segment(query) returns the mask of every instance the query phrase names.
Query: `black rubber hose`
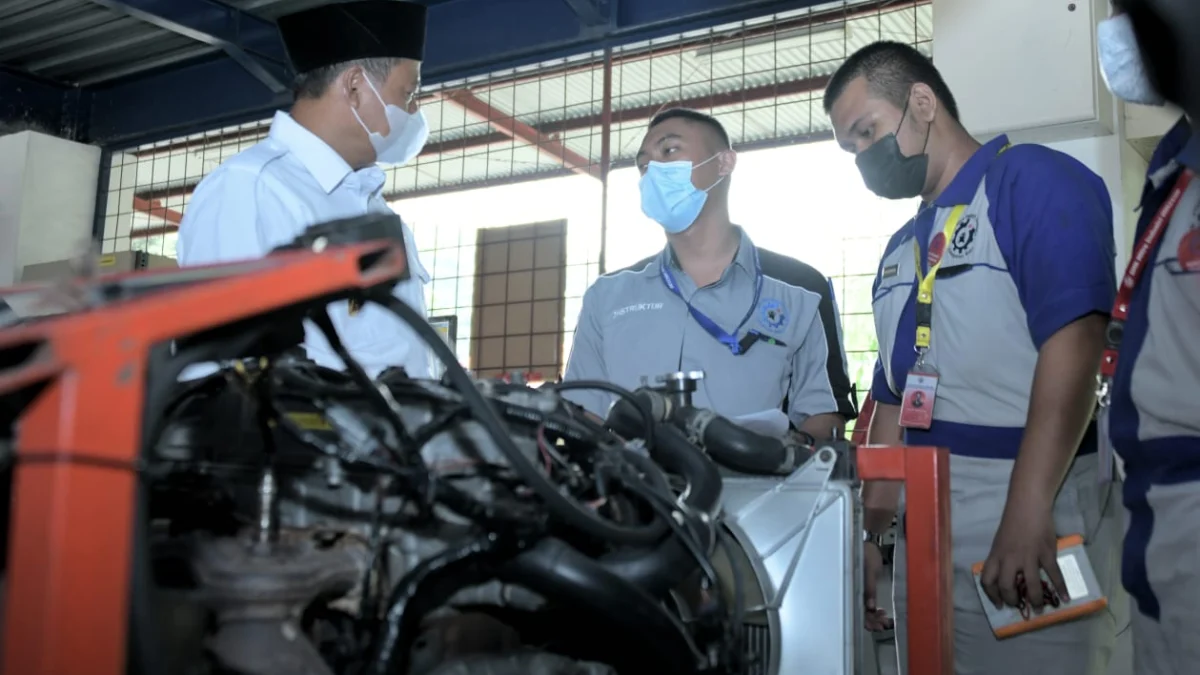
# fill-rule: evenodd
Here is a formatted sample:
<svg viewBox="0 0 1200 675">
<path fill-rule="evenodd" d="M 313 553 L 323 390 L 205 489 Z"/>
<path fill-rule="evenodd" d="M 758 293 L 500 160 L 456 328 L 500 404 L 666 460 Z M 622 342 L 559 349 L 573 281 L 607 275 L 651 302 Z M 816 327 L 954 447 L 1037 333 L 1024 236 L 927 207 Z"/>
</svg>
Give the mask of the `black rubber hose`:
<svg viewBox="0 0 1200 675">
<path fill-rule="evenodd" d="M 546 539 L 498 568 L 497 579 L 517 584 L 576 611 L 587 612 L 612 630 L 606 639 L 636 660 L 636 671 L 643 673 L 669 673 L 683 675 L 698 672 L 699 657 L 684 625 L 662 607 L 656 599 L 606 569 L 560 540 Z"/>
<path fill-rule="evenodd" d="M 519 449 L 501 419 L 487 399 L 479 392 L 474 382 L 459 363 L 456 356 L 447 344 L 421 315 L 402 301 L 389 294 L 385 297 L 371 298 L 390 310 L 424 340 L 446 367 L 446 377 L 471 409 L 472 415 L 485 429 L 514 471 L 539 497 L 553 516 L 567 525 L 598 538 L 618 543 L 643 545 L 655 542 L 662 536 L 662 527 L 648 526 L 624 526 L 609 521 L 563 494 L 555 483 Z"/>
<path fill-rule="evenodd" d="M 673 416 L 676 425 L 700 437 L 708 453 L 714 460 L 731 469 L 749 474 L 772 475 L 790 475 L 806 461 L 809 455 L 799 443 L 790 443 L 784 440 L 755 433 L 709 411 L 688 407 L 675 409 Z"/>
<path fill-rule="evenodd" d="M 716 465 L 702 451 L 692 444 L 680 430 L 665 424 L 660 424 L 655 427 L 654 435 L 655 445 L 650 454 L 651 458 L 670 473 L 683 477 L 688 486 L 682 497 L 684 503 L 693 510 L 714 519 L 720 510 L 723 487 L 722 477 Z"/>
<path fill-rule="evenodd" d="M 635 432 L 643 411 L 648 410 L 659 422 L 668 420 L 676 427 L 701 440 L 709 456 L 723 466 L 743 473 L 761 475 L 790 475 L 806 460 L 809 454 L 801 444 L 767 436 L 750 431 L 710 411 L 689 407 L 675 407 L 663 394 L 643 389 L 634 393 L 640 404 L 638 406 L 621 399 L 614 405 L 607 420 L 608 425 L 620 434 Z"/>
<path fill-rule="evenodd" d="M 688 486 L 682 497 L 683 502 L 692 513 L 705 515 L 701 523 L 713 523 L 721 507 L 722 479 L 717 467 L 685 438 L 678 429 L 659 423 L 654 430 L 655 441 L 652 459 L 672 474 L 683 476 Z M 607 554 L 599 560 L 599 566 L 658 598 L 680 585 L 700 564 L 693 553 L 678 536 L 669 536 L 653 548 L 625 549 Z M 713 540 L 711 529 L 700 537 L 705 546 Z"/>
<path fill-rule="evenodd" d="M 389 598 L 387 612 L 370 648 L 371 660 L 363 675 L 390 675 L 407 672 L 407 662 L 413 644 L 419 635 L 421 622 L 426 615 L 443 604 L 462 588 L 482 583 L 488 577 L 486 570 L 494 560 L 499 545 L 494 537 L 485 537 L 458 548 L 452 548 L 425 560 L 403 577 L 393 590 Z"/>
<path fill-rule="evenodd" d="M 628 438 L 642 438 L 648 447 L 653 441 L 653 428 L 656 421 L 651 408 L 645 406 L 645 397 L 639 398 L 635 393 L 611 383 L 595 380 L 575 380 L 546 385 L 546 387 L 558 392 L 596 390 L 605 391 L 618 396 L 617 400 L 625 403 L 625 409 L 631 410 L 638 416 L 642 426 L 642 431 L 637 434 L 629 433 L 624 435 Z"/>
<path fill-rule="evenodd" d="M 610 409 L 605 423 L 617 433 L 629 438 L 642 436 L 640 435 L 647 416 L 652 424 L 670 421 L 673 404 L 664 396 L 657 392 L 644 389 L 634 391 L 632 399 L 619 398 Z"/>
</svg>

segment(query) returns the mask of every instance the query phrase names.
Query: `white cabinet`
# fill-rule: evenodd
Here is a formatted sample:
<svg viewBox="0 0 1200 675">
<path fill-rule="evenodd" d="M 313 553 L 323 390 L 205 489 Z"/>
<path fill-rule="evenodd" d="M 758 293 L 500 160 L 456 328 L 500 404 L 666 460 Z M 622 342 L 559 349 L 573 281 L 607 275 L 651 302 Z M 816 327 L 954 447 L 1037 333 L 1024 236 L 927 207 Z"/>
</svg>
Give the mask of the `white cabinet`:
<svg viewBox="0 0 1200 675">
<path fill-rule="evenodd" d="M 1108 14 L 1108 0 L 933 0 L 933 58 L 955 96 L 965 128 L 981 139 L 1008 132 L 1016 141 L 1048 142 L 1112 133 L 1114 102 L 1099 74 L 1095 46 L 1095 25 Z"/>
</svg>

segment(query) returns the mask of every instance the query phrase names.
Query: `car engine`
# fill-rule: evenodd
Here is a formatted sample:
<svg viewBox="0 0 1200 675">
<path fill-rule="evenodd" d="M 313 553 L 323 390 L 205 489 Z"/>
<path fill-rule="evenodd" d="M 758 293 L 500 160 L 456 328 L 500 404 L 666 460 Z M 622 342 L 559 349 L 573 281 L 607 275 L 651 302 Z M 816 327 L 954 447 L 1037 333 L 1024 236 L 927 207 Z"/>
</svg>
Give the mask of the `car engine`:
<svg viewBox="0 0 1200 675">
<path fill-rule="evenodd" d="M 485 673 L 565 674 L 741 672 L 740 640 L 709 558 L 716 547 L 722 483 L 717 466 L 678 429 L 652 418 L 635 396 L 604 383 L 570 383 L 533 388 L 501 382 L 472 380 L 454 363 L 443 382 L 410 379 L 397 370 L 371 380 L 353 363 L 347 375 L 284 354 L 271 360 L 241 361 L 176 393 L 153 447 L 148 495 L 149 561 L 154 581 L 147 619 L 134 632 L 154 645 L 164 672 L 266 674 L 424 674 Z M 619 435 L 562 398 L 563 389 L 605 387 L 633 405 L 636 432 Z"/>
<path fill-rule="evenodd" d="M 605 382 L 575 381 L 534 387 L 472 378 L 424 318 L 391 295 L 386 282 L 360 298 L 383 306 L 409 325 L 447 367 L 441 380 L 412 379 L 399 369 L 371 378 L 344 347 L 325 309 L 330 297 L 300 297 L 274 311 L 178 337 L 148 353 L 137 472 L 126 669 L 139 675 L 650 675 L 774 675 L 804 672 L 853 672 L 856 583 L 858 517 L 854 449 L 841 441 L 821 441 L 793 433 L 781 438 L 756 434 L 691 403 L 697 374 L 669 373 L 660 385 L 630 392 Z M 58 293 L 75 313 L 236 272 L 217 269 L 86 287 L 94 296 Z M 399 219 L 374 217 L 315 226 L 289 248 L 320 253 L 327 245 L 398 238 Z M 304 323 L 319 330 L 346 366 L 344 371 L 319 367 L 298 351 Z M 604 389 L 618 401 L 603 421 L 567 400 L 578 389 Z M 3 399 L 8 419 L 18 419 L 36 389 Z M 206 377 L 180 382 L 178 374 L 197 362 L 221 363 Z M 819 554 L 801 556 L 813 532 Z M 364 270 L 383 257 L 374 253 L 358 262 Z"/>
</svg>

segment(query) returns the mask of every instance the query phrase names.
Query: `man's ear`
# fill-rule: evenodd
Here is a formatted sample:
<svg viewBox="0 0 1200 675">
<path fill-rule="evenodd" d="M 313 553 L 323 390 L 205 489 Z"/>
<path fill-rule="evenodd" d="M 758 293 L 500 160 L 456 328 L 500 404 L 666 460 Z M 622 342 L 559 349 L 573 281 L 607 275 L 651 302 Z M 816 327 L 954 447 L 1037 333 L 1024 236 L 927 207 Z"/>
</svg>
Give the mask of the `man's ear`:
<svg viewBox="0 0 1200 675">
<path fill-rule="evenodd" d="M 337 84 L 338 88 L 343 92 L 352 108 L 357 110 L 361 103 L 364 90 L 366 86 L 365 79 L 365 74 L 362 68 L 358 66 L 351 66 L 343 71 L 338 77 Z"/>
<path fill-rule="evenodd" d="M 728 149 L 720 152 L 717 159 L 719 172 L 719 176 L 728 176 L 734 171 L 737 161 L 737 154 L 733 149 Z"/>
<path fill-rule="evenodd" d="M 931 124 L 935 118 L 938 111 L 939 103 L 936 95 L 930 87 L 923 83 L 915 83 L 910 93 L 909 104 L 909 114 L 915 119 L 927 124 Z"/>
</svg>

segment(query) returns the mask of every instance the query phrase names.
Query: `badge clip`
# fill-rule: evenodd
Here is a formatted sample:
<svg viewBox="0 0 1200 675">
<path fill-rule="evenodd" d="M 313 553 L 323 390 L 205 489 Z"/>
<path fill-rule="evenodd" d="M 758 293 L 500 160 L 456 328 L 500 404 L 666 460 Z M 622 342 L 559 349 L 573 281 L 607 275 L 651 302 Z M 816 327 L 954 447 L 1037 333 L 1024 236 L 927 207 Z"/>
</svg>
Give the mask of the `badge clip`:
<svg viewBox="0 0 1200 675">
<path fill-rule="evenodd" d="M 908 372 L 902 399 L 899 421 L 901 427 L 910 429 L 927 430 L 931 428 L 933 420 L 933 411 L 936 400 L 939 375 L 933 367 L 925 363 L 925 354 L 923 349 L 919 353 L 916 365 Z"/>
</svg>

